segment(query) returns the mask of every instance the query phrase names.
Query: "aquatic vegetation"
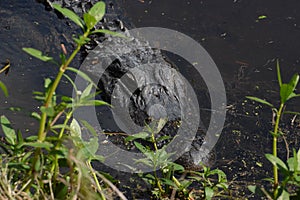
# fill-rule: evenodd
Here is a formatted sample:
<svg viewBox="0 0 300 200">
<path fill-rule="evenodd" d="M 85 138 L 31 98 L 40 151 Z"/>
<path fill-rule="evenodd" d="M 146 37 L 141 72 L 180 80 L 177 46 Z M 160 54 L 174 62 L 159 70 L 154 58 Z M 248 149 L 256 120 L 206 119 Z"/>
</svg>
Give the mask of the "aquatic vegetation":
<svg viewBox="0 0 300 200">
<path fill-rule="evenodd" d="M 280 129 L 280 122 L 283 114 L 291 114 L 300 115 L 300 113 L 298 112 L 285 111 L 286 104 L 289 100 L 293 98 L 300 97 L 300 94 L 296 94 L 295 91 L 299 81 L 299 74 L 294 74 L 289 83 L 283 83 L 282 81 L 279 64 L 277 60 L 277 74 L 280 92 L 280 104 L 278 109 L 274 105 L 267 101 L 257 97 L 247 96 L 247 98 L 265 105 L 270 107 L 275 114 L 275 122 L 273 131 L 269 131 L 273 138 L 273 144 L 272 148 L 273 152 L 272 154 L 266 154 L 266 158 L 272 163 L 273 167 L 273 191 L 274 192 L 270 193 L 264 190 L 261 190 L 268 198 L 273 199 L 289 199 L 290 195 L 287 188 L 287 183 L 297 186 L 298 189 L 297 196 L 299 199 L 300 185 L 299 179 L 300 177 L 300 168 L 297 166 L 300 165 L 300 157 L 299 159 L 300 152 L 300 148 L 297 154 L 294 149 L 294 156 L 288 159 L 287 164 L 283 161 L 277 156 L 277 141 L 283 134 Z M 280 171 L 283 177 L 283 181 L 279 181 L 279 177 L 278 170 Z M 252 192 L 257 192 L 258 188 L 256 187 L 250 187 Z"/>
<path fill-rule="evenodd" d="M 70 66 L 72 61 L 83 45 L 90 41 L 89 36 L 95 33 L 102 33 L 119 35 L 107 30 L 95 30 L 94 27 L 103 17 L 105 13 L 105 2 L 98 2 L 85 14 L 82 19 L 72 11 L 55 4 L 53 4 L 53 8 L 60 12 L 82 28 L 83 34 L 74 39 L 77 45 L 74 51 L 68 56 L 66 50 L 62 48 L 61 58 L 60 62 L 54 60 L 54 58 L 44 54 L 40 51 L 32 48 L 23 48 L 23 50 L 32 56 L 45 62 L 50 62 L 59 66 L 58 74 L 53 81 L 49 78 L 45 79 L 44 88 L 44 92 L 34 92 L 35 98 L 41 102 L 40 113 L 32 113 L 32 116 L 39 121 L 39 128 L 38 133 L 24 138 L 21 132 L 13 129 L 9 120 L 3 114 L 0 119 L 2 129 L 5 136 L 4 140 L 1 144 L 1 149 L 5 152 L 1 158 L 2 163 L 0 188 L 1 194 L 1 199 L 18 199 L 22 198 L 31 199 L 106 199 L 108 187 L 111 194 L 115 191 L 121 199 L 127 199 L 110 181 L 101 174 L 93 169 L 91 162 L 94 160 L 102 160 L 103 158 L 95 154 L 99 144 L 95 132 L 87 122 L 79 122 L 72 117 L 74 110 L 83 106 L 95 106 L 108 105 L 105 101 L 92 99 L 96 94 L 91 93 L 92 88 L 97 86 L 87 75 Z M 66 96 L 57 95 L 56 90 L 63 77 L 67 79 L 73 86 L 76 91 L 77 96 L 73 98 Z M 84 79 L 88 81 L 89 85 L 82 91 L 78 91 L 71 78 L 64 72 L 68 70 L 76 73 Z M 82 125 L 96 136 L 88 141 L 83 140 L 81 133 Z M 7 94 L 6 88 L 1 81 L 0 88 Z M 5 71 L 9 67 L 9 63 L 1 71 Z M 59 123 L 59 119 L 64 121 Z"/>
<path fill-rule="evenodd" d="M 181 165 L 174 162 L 170 159 L 173 154 L 166 151 L 166 146 L 158 148 L 157 142 L 170 139 L 166 136 L 155 137 L 166 123 L 167 119 L 162 118 L 156 122 L 152 122 L 150 125 L 146 125 L 146 130 L 140 133 L 125 138 L 125 142 L 133 141 L 138 150 L 144 154 L 145 158 L 136 160 L 137 163 L 142 163 L 152 168 L 153 168 L 153 173 L 146 173 L 140 172 L 140 175 L 145 182 L 151 185 L 151 190 L 152 196 L 158 199 L 173 199 L 177 198 L 184 199 L 198 199 L 198 198 L 210 200 L 214 197 L 219 197 L 226 193 L 228 188 L 226 175 L 222 170 L 216 169 L 212 170 L 204 165 L 202 165 L 203 170 L 199 171 L 187 170 Z M 151 146 L 146 146 L 141 144 L 143 140 L 151 143 Z M 192 187 L 191 184 L 197 184 L 197 189 Z M 141 143 L 134 140 L 141 139 Z"/>
</svg>

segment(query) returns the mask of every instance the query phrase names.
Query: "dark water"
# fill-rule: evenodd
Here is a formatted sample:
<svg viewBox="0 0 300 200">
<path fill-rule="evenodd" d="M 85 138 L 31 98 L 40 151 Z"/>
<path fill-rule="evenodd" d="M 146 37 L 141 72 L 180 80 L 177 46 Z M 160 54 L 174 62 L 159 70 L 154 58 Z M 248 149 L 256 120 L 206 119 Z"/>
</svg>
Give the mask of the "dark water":
<svg viewBox="0 0 300 200">
<path fill-rule="evenodd" d="M 253 95 L 265 98 L 271 98 L 272 103 L 278 104 L 276 76 L 276 57 L 280 60 L 284 80 L 288 81 L 292 74 L 300 71 L 300 40 L 300 2 L 295 0 L 286 1 L 276 0 L 268 0 L 264 1 L 256 0 L 249 1 L 243 0 L 208 0 L 204 1 L 196 0 L 117 0 L 118 4 L 123 10 L 124 19 L 130 21 L 137 27 L 145 27 L 149 26 L 169 28 L 184 33 L 199 42 L 209 53 L 216 63 L 222 75 L 226 88 L 229 108 L 226 124 L 216 149 L 217 153 L 217 162 L 215 166 L 220 167 L 228 173 L 230 179 L 235 178 L 238 183 L 243 186 L 243 181 L 255 181 L 265 177 L 270 168 L 264 158 L 264 153 L 270 152 L 271 138 L 267 132 L 271 127 L 271 119 L 272 113 L 266 108 L 245 101 L 245 95 Z M 30 58 L 21 51 L 21 47 L 34 47 L 54 55 L 58 53 L 60 41 L 68 44 L 73 30 L 51 12 L 44 11 L 44 7 L 32 0 L 0 0 L 0 39 L 1 43 L 0 56 L 0 62 L 4 62 L 8 58 L 13 65 L 7 77 L 1 73 L 0 78 L 7 86 L 10 93 L 9 98 L 4 98 L 0 92 L 0 113 L 12 118 L 16 128 L 35 130 L 34 120 L 28 120 L 29 111 L 36 111 L 39 104 L 32 98 L 32 91 L 42 89 L 41 84 L 45 77 L 53 77 L 57 71 L 52 66 Z M 297 139 L 300 135 L 299 125 L 290 126 L 291 116 L 284 118 L 286 127 L 290 127 L 288 137 L 290 147 L 299 148 L 299 143 Z M 291 108 L 299 111 L 300 105 L 299 100 L 293 100 Z M 17 106 L 23 109 L 19 112 L 6 110 L 11 106 Z M 282 141 L 279 146 L 283 150 L 279 154 L 284 158 L 286 152 Z M 71 43 L 67 48 L 73 48 Z M 258 19 L 264 15 L 265 19 Z"/>
<path fill-rule="evenodd" d="M 3 93 L 0 93 L 0 115 L 4 114 L 8 117 L 13 119 L 14 127 L 22 130 L 26 132 L 36 129 L 35 120 L 32 120 L 28 117 L 32 111 L 38 111 L 39 102 L 35 101 L 32 94 L 33 91 L 43 91 L 43 82 L 46 77 L 54 78 L 58 68 L 49 63 L 45 63 L 29 56 L 21 50 L 24 47 L 30 47 L 38 49 L 51 56 L 56 56 L 60 51 L 60 42 L 65 43 L 68 49 L 74 48 L 70 42 L 72 33 L 70 28 L 62 21 L 57 19 L 57 17 L 54 13 L 45 11 L 43 5 L 37 3 L 33 0 L 0 0 L 0 42 L 1 46 L 0 53 L 0 63 L 4 63 L 8 58 L 11 63 L 11 68 L 7 76 L 0 74 L 0 80 L 4 82 L 8 88 L 9 94 L 9 98 L 4 98 Z M 19 112 L 8 110 L 9 107 L 17 107 L 21 109 Z"/>
<path fill-rule="evenodd" d="M 289 1 L 272 0 L 262 1 L 230 0 L 232 1 L 212 0 L 201 1 L 197 0 L 153 0 L 133 1 L 119 0 L 120 5 L 124 10 L 124 16 L 132 22 L 137 27 L 145 27 L 150 26 L 167 28 L 176 30 L 186 34 L 200 43 L 209 53 L 219 68 L 226 86 L 228 105 L 232 106 L 228 111 L 226 124 L 216 149 L 218 156 L 216 166 L 220 167 L 226 171 L 230 177 L 242 182 L 243 180 L 254 181 L 266 176 L 270 168 L 263 154 L 271 152 L 271 137 L 268 132 L 271 127 L 272 114 L 270 110 L 244 100 L 247 94 L 269 99 L 273 104 L 278 104 L 278 88 L 276 74 L 276 59 L 279 59 L 284 81 L 287 82 L 292 75 L 300 72 L 300 43 L 299 39 L 300 33 L 300 2 L 295 0 Z M 300 146 L 297 140 L 300 134 L 299 125 L 290 126 L 291 116 L 287 116 L 285 125 L 289 127 L 288 135 L 290 148 L 299 148 Z M 300 110 L 300 101 L 295 99 L 287 109 Z M 279 145 L 282 158 L 286 156 L 285 146 L 283 142 Z M 264 165 L 259 167 L 260 163 Z"/>
</svg>

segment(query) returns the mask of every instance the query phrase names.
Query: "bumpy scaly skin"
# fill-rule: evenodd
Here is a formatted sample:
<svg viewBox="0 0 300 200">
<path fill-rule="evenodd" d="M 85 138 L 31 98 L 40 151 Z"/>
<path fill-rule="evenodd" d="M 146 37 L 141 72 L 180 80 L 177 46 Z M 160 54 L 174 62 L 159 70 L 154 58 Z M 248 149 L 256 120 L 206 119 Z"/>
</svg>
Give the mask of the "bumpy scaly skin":
<svg viewBox="0 0 300 200">
<path fill-rule="evenodd" d="M 134 122 L 143 127 L 145 122 L 150 122 L 167 116 L 169 121 L 159 135 L 166 135 L 175 136 L 177 128 L 167 128 L 175 124 L 180 123 L 181 110 L 181 105 L 185 105 L 189 104 L 187 97 L 187 89 L 183 81 L 174 67 L 169 63 L 165 61 L 163 56 L 159 50 L 154 50 L 149 46 L 147 42 L 141 41 L 131 37 L 124 26 L 118 14 L 119 10 L 111 3 L 107 2 L 107 17 L 98 24 L 96 28 L 103 28 L 124 33 L 132 39 L 128 40 L 121 38 L 112 38 L 109 36 L 98 35 L 93 38 L 93 42 L 87 45 L 85 50 L 89 53 L 88 68 L 86 70 L 97 77 L 101 77 L 99 84 L 103 92 L 103 98 L 109 102 L 113 101 L 125 109 L 129 109 L 130 115 Z M 178 161 L 186 167 L 192 169 L 199 169 L 199 162 L 209 165 L 214 161 L 214 154 L 206 152 L 199 152 L 200 147 L 203 142 L 203 136 L 204 126 L 201 126 L 196 136 L 193 140 L 191 148 L 186 147 L 185 152 Z M 91 7 L 96 1 L 47 0 L 43 2 L 49 7 L 48 1 L 61 4 L 61 5 L 70 9 L 80 15 Z M 152 106 L 156 104 L 163 105 L 163 110 L 158 106 Z M 162 142 L 157 145 L 162 146 L 166 143 Z M 133 131 L 129 125 L 128 130 Z M 97 49 L 92 49 L 97 45 Z M 124 124 L 130 124 L 125 121 Z"/>
</svg>

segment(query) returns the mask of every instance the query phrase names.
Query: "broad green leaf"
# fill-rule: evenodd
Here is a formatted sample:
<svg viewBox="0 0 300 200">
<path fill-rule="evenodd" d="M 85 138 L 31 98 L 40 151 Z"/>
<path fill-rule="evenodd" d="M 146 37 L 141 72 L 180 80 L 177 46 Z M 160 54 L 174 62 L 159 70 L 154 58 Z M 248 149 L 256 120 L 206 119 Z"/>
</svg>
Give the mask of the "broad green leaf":
<svg viewBox="0 0 300 200">
<path fill-rule="evenodd" d="M 40 110 L 41 110 L 42 113 L 46 113 L 47 116 L 52 117 L 55 115 L 55 111 L 53 107 L 49 107 L 41 106 Z"/>
<path fill-rule="evenodd" d="M 97 23 L 97 19 L 96 21 L 95 17 L 88 13 L 84 13 L 84 20 L 86 25 L 88 29 L 93 29 L 93 28 Z"/>
<path fill-rule="evenodd" d="M 5 138 L 8 143 L 12 145 L 15 145 L 16 143 L 17 136 L 14 129 L 12 128 L 9 120 L 3 115 L 2 115 L 0 119 L 2 129 L 5 135 Z"/>
<path fill-rule="evenodd" d="M 274 165 L 279 167 L 280 168 L 284 170 L 284 172 L 288 172 L 288 169 L 286 165 L 282 160 L 277 157 L 273 156 L 275 155 L 269 154 L 265 154 L 266 158 Z"/>
<path fill-rule="evenodd" d="M 155 134 L 159 133 L 163 128 L 167 122 L 168 121 L 167 118 L 160 118 L 158 122 Z"/>
<path fill-rule="evenodd" d="M 279 86 L 281 87 L 282 83 L 281 75 L 280 70 L 279 60 L 277 58 L 277 74 Z"/>
<path fill-rule="evenodd" d="M 102 19 L 105 13 L 105 3 L 102 1 L 101 1 L 97 3 L 89 10 L 88 14 L 89 14 L 95 18 L 97 24 L 101 19 Z"/>
<path fill-rule="evenodd" d="M 254 101 L 258 102 L 271 107 L 271 108 L 275 107 L 273 105 L 265 100 L 255 97 L 250 96 L 246 96 L 246 98 L 247 98 Z"/>
<path fill-rule="evenodd" d="M 1 80 L 0 82 L 0 87 L 6 97 L 8 96 L 8 92 L 7 88 L 3 82 Z"/>
<path fill-rule="evenodd" d="M 91 138 L 89 142 L 86 143 L 84 148 L 85 148 L 89 151 L 92 156 L 96 156 L 95 155 L 97 151 L 99 146 L 98 139 L 99 138 Z"/>
<path fill-rule="evenodd" d="M 278 200 L 289 200 L 290 199 L 290 195 L 288 191 L 284 190 L 283 189 L 280 195 L 277 199 Z"/>
<path fill-rule="evenodd" d="M 66 8 L 62 8 L 60 5 L 56 4 L 52 4 L 53 8 L 54 8 L 60 12 L 65 16 L 67 17 L 79 26 L 84 30 L 85 29 L 85 25 L 83 20 L 76 14 L 72 11 Z"/>
<path fill-rule="evenodd" d="M 150 135 L 146 132 L 142 132 L 132 135 L 129 136 L 125 138 L 125 142 L 134 141 L 132 140 L 139 139 L 145 139 Z"/>
<path fill-rule="evenodd" d="M 82 132 L 81 134 L 81 128 L 79 124 L 75 118 L 73 118 L 71 124 L 70 123 L 71 132 L 71 136 L 77 137 L 81 139 L 82 139 L 82 134 L 81 136 Z"/>
<path fill-rule="evenodd" d="M 205 199 L 207 200 L 211 200 L 214 194 L 214 192 L 212 188 L 210 187 L 205 187 Z"/>
<path fill-rule="evenodd" d="M 75 68 L 69 67 L 68 66 L 67 70 L 71 71 L 82 77 L 84 80 L 88 81 L 88 82 L 93 84 L 93 86 L 97 88 L 97 86 L 88 75 L 81 71 Z"/>
<path fill-rule="evenodd" d="M 32 48 L 22 48 L 23 50 L 24 51 L 32 56 L 41 60 L 45 62 L 52 61 L 53 61 L 53 58 L 51 57 L 46 56 L 42 54 L 42 52 L 36 49 Z"/>
<path fill-rule="evenodd" d="M 129 38 L 124 35 L 124 34 L 108 30 L 104 29 L 99 29 L 101 30 L 96 30 L 91 32 L 91 34 L 101 33 L 114 36 L 116 37 Z"/>
<path fill-rule="evenodd" d="M 280 88 L 280 91 L 281 103 L 285 104 L 287 100 L 288 100 L 292 97 L 289 96 L 293 96 L 293 90 L 294 90 L 292 85 L 286 84 L 282 84 Z"/>
</svg>

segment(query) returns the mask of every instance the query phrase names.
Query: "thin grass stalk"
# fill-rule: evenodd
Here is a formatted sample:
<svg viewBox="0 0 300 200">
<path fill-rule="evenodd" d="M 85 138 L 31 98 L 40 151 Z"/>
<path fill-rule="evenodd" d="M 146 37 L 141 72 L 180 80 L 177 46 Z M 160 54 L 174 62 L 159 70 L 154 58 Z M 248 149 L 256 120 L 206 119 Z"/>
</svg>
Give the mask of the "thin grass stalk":
<svg viewBox="0 0 300 200">
<path fill-rule="evenodd" d="M 281 118 L 282 112 L 284 105 L 282 102 L 280 105 L 280 107 L 277 113 L 275 125 L 274 129 L 273 142 L 273 156 L 277 157 L 277 139 L 278 135 L 279 123 Z M 276 165 L 273 165 L 274 184 L 274 196 L 276 199 L 278 192 L 278 169 Z"/>
</svg>

